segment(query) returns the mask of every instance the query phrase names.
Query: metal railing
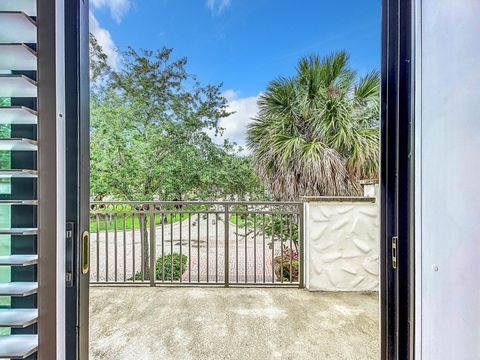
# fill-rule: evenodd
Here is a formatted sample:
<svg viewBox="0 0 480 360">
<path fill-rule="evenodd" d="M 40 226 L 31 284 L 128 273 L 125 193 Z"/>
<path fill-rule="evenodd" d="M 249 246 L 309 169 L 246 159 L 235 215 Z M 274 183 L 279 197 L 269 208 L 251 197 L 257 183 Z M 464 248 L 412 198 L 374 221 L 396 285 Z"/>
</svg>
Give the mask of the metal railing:
<svg viewBox="0 0 480 360">
<path fill-rule="evenodd" d="M 303 265 L 303 204 L 291 202 L 205 202 L 162 201 L 158 202 L 91 202 L 91 284 L 130 285 L 173 285 L 274 286 L 291 286 L 302 287 L 304 274 Z"/>
</svg>

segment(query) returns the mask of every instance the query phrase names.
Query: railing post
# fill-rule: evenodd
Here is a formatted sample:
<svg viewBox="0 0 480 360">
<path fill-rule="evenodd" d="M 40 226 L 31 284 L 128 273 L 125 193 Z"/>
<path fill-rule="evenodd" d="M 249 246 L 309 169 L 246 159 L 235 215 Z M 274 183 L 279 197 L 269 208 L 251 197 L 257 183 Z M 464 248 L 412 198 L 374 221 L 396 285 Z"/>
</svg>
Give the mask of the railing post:
<svg viewBox="0 0 480 360">
<path fill-rule="evenodd" d="M 225 214 L 224 223 L 225 221 L 224 228 L 225 233 L 224 240 L 225 238 L 224 251 L 224 279 L 225 287 L 229 287 L 229 215 L 230 213 L 229 204 L 225 203 Z"/>
<path fill-rule="evenodd" d="M 150 228 L 150 261 L 149 272 L 150 286 L 154 287 L 156 278 L 156 234 L 155 209 L 155 205 L 151 204 L 149 206 Z"/>
<path fill-rule="evenodd" d="M 304 277 L 305 265 L 304 256 L 305 252 L 304 245 L 305 247 L 304 237 L 305 231 L 304 227 L 306 223 L 306 221 L 304 217 L 305 215 L 305 204 L 303 203 L 299 205 L 300 209 L 299 240 L 299 252 L 300 250 L 299 258 L 300 262 L 299 271 L 299 288 L 304 288 Z"/>
</svg>

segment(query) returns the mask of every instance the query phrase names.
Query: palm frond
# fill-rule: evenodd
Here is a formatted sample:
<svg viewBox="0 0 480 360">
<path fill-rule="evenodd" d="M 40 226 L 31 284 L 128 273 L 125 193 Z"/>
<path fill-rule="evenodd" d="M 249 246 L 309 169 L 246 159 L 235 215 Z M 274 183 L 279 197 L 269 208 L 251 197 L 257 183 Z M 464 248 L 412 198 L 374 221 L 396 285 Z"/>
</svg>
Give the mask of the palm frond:
<svg viewBox="0 0 480 360">
<path fill-rule="evenodd" d="M 357 195 L 361 193 L 358 179 L 378 177 L 379 159 L 378 149 L 379 143 L 378 121 L 379 117 L 379 91 L 380 85 L 378 72 L 372 72 L 357 81 L 356 72 L 349 67 L 349 55 L 344 51 L 323 58 L 313 55 L 301 59 L 298 64 L 296 77 L 290 78 L 278 78 L 271 83 L 258 101 L 259 113 L 248 126 L 247 145 L 252 153 L 252 163 L 264 183 L 272 192 L 277 199 L 291 200 L 307 195 Z"/>
</svg>

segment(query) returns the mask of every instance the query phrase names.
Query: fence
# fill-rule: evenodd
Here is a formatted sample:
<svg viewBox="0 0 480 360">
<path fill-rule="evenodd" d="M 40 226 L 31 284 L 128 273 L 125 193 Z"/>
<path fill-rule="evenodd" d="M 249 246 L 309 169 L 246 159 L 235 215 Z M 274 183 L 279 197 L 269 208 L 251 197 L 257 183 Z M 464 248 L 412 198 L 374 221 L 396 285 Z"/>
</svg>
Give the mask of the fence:
<svg viewBox="0 0 480 360">
<path fill-rule="evenodd" d="M 303 286 L 304 271 L 303 266 L 303 203 L 288 202 L 198 202 L 165 201 L 161 202 L 91 202 L 91 284 L 132 285 L 161 285 L 286 286 Z"/>
</svg>

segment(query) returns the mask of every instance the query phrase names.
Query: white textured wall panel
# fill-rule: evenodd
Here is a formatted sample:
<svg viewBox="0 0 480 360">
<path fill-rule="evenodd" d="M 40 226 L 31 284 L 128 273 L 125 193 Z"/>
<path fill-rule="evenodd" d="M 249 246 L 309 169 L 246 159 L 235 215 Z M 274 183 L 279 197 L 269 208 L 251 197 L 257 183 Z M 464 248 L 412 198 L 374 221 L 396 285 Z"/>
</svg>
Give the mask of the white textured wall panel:
<svg viewBox="0 0 480 360">
<path fill-rule="evenodd" d="M 330 202 L 308 202 L 307 236 L 306 240 L 307 252 L 307 286 L 309 290 L 338 291 L 377 291 L 379 283 L 379 211 L 377 203 L 361 201 L 334 201 Z"/>
</svg>

